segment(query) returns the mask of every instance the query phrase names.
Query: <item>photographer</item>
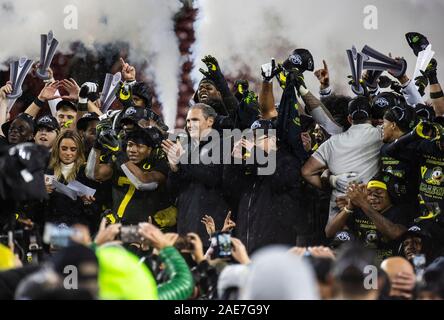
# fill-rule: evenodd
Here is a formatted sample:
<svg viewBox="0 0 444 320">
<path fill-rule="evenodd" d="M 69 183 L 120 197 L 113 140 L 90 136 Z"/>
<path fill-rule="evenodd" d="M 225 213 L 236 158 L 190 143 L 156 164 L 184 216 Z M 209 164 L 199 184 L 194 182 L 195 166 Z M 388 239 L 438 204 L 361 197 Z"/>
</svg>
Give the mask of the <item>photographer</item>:
<svg viewBox="0 0 444 320">
<path fill-rule="evenodd" d="M 193 292 L 194 284 L 192 275 L 185 261 L 177 250 L 173 246 L 179 236 L 176 234 L 163 234 L 160 230 L 150 223 L 141 223 L 139 233 L 143 238 L 147 240 L 149 244 L 157 250 L 161 261 L 165 264 L 165 272 L 169 279 L 165 282 L 158 284 L 158 290 L 159 300 L 183 300 L 189 298 Z"/>
</svg>

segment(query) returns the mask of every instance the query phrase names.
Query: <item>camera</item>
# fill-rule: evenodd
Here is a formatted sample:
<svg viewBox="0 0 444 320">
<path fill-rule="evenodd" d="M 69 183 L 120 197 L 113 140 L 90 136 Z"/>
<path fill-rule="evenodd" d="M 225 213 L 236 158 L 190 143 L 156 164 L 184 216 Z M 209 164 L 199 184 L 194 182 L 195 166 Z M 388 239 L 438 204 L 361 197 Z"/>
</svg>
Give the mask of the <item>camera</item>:
<svg viewBox="0 0 444 320">
<path fill-rule="evenodd" d="M 426 259 L 424 254 L 417 254 L 413 256 L 413 263 L 415 270 L 417 281 L 422 281 L 425 270 L 426 263 Z"/>
<path fill-rule="evenodd" d="M 211 248 L 213 248 L 214 256 L 217 258 L 223 258 L 221 259 L 231 258 L 232 254 L 231 234 L 228 232 L 217 232 L 212 235 L 211 240 Z"/>
<path fill-rule="evenodd" d="M 76 235 L 76 230 L 67 226 L 64 224 L 57 225 L 50 223 L 46 223 L 45 226 L 43 236 L 43 242 L 51 245 L 55 247 L 67 247 L 70 245 L 72 236 Z"/>
<path fill-rule="evenodd" d="M 124 243 L 138 243 L 142 242 L 141 236 L 139 233 L 139 226 L 137 225 L 128 225 L 126 226 L 122 226 L 120 230 L 120 240 Z"/>
</svg>

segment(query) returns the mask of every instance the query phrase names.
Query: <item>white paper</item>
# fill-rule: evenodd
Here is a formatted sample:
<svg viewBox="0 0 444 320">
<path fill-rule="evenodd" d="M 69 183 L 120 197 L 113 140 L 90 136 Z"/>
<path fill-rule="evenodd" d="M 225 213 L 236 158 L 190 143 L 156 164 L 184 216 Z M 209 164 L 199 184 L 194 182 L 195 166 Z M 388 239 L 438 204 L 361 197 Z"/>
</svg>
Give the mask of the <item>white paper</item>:
<svg viewBox="0 0 444 320">
<path fill-rule="evenodd" d="M 55 176 L 53 175 L 49 175 L 45 174 L 44 176 L 45 184 L 48 185 L 52 185 L 52 183 L 55 179 Z"/>
<path fill-rule="evenodd" d="M 55 191 L 63 194 L 67 196 L 73 200 L 76 200 L 77 198 L 77 192 L 60 182 L 54 179 L 52 182 L 52 185 L 55 189 Z"/>
<path fill-rule="evenodd" d="M 425 71 L 425 70 L 433 57 L 435 53 L 432 49 L 432 48 L 431 44 L 429 44 L 426 49 L 418 53 L 418 56 L 414 72 L 412 79 L 414 79 L 419 76 L 421 75 L 421 74 L 420 70 Z"/>
<path fill-rule="evenodd" d="M 71 189 L 76 192 L 77 196 L 81 197 L 82 196 L 94 196 L 96 190 L 85 185 L 75 180 L 68 183 L 67 187 Z"/>
</svg>

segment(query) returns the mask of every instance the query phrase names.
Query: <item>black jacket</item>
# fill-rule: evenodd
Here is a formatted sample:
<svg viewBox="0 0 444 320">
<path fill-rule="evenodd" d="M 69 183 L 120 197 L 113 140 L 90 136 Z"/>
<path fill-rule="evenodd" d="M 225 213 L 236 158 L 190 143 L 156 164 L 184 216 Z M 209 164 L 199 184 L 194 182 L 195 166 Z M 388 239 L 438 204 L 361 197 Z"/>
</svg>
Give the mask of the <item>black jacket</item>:
<svg viewBox="0 0 444 320">
<path fill-rule="evenodd" d="M 50 222 L 56 224 L 64 223 L 69 226 L 78 223 L 89 225 L 90 220 L 88 206 L 84 204 L 79 196 L 75 201 L 63 194 L 56 191 L 54 191 L 50 194 L 50 198 L 45 202 L 45 222 Z M 89 179 L 86 176 L 84 171 L 85 167 L 81 166 L 75 180 L 79 181 L 81 183 L 86 185 Z M 46 174 L 52 175 L 54 173 L 53 169 L 48 169 Z M 58 181 L 65 184 L 68 183 L 62 178 Z"/>
<path fill-rule="evenodd" d="M 209 238 L 204 225 L 201 220 L 204 215 L 209 215 L 213 217 L 216 227 L 216 231 L 222 229 L 225 217 L 229 208 L 223 197 L 222 184 L 223 164 L 203 164 L 200 162 L 197 164 L 179 164 L 179 172 L 169 172 L 168 185 L 169 189 L 172 194 L 177 197 L 176 205 L 178 210 L 177 225 L 177 230 L 180 235 L 185 235 L 190 232 L 194 232 L 198 234 L 205 247 Z M 202 142 L 199 147 L 202 155 L 204 148 L 210 144 L 206 142 Z"/>
<path fill-rule="evenodd" d="M 237 205 L 235 236 L 242 241 L 250 253 L 261 247 L 271 244 L 282 244 L 295 245 L 296 241 L 298 220 L 300 216 L 299 210 L 300 176 L 300 163 L 298 159 L 285 150 L 278 150 L 276 154 L 276 169 L 272 175 L 257 175 L 257 165 L 225 165 L 223 178 L 225 191 L 233 206 Z"/>
<path fill-rule="evenodd" d="M 26 277 L 31 274 L 40 270 L 40 266 L 29 265 L 20 268 L 16 268 L 0 272 L 0 300 L 14 300 L 15 292 L 20 282 Z"/>
</svg>

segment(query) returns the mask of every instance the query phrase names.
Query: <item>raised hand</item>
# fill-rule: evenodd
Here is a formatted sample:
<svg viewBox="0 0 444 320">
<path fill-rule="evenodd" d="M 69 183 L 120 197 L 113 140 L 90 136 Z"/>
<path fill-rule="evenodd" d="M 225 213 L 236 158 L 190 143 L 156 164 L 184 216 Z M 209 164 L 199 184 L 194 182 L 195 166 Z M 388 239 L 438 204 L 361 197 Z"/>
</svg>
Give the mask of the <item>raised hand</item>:
<svg viewBox="0 0 444 320">
<path fill-rule="evenodd" d="M 179 163 L 180 159 L 185 152 L 182 146 L 179 141 L 175 142 L 173 142 L 169 140 L 164 140 L 162 143 L 162 148 L 167 155 L 169 163 L 172 165 L 176 165 Z"/>
<path fill-rule="evenodd" d="M 190 252 L 192 257 L 194 261 L 198 264 L 204 260 L 205 260 L 205 258 L 203 250 L 203 246 L 202 242 L 200 238 L 197 234 L 193 233 L 188 233 L 187 235 L 188 241 L 192 246 L 192 251 Z"/>
<path fill-rule="evenodd" d="M 97 234 L 94 241 L 96 245 L 101 245 L 115 240 L 116 236 L 118 235 L 120 231 L 121 225 L 120 223 L 116 224 L 113 224 L 106 226 L 106 218 L 103 218 L 100 224 L 98 233 Z"/>
<path fill-rule="evenodd" d="M 59 87 L 61 87 L 68 92 L 68 95 L 65 95 L 61 97 L 62 99 L 67 100 L 72 102 L 76 102 L 79 98 L 80 88 L 77 83 L 74 79 L 70 78 L 71 79 L 65 79 L 59 82 Z"/>
<path fill-rule="evenodd" d="M 163 234 L 162 231 L 152 224 L 148 223 L 139 223 L 139 234 L 151 244 L 155 249 L 161 250 L 166 247 L 170 246 L 174 246 L 174 244 L 179 236 L 176 233 L 174 237 Z"/>
<path fill-rule="evenodd" d="M 2 100 L 6 99 L 6 95 L 11 94 L 13 90 L 12 86 L 12 82 L 8 81 L 4 86 L 0 88 L 0 100 Z"/>
<path fill-rule="evenodd" d="M 123 76 L 124 81 L 132 81 L 136 80 L 136 71 L 135 67 L 125 62 L 123 58 L 120 58 L 121 68 L 122 78 Z"/>
<path fill-rule="evenodd" d="M 244 245 L 239 239 L 231 237 L 232 251 L 232 256 L 235 260 L 241 264 L 248 264 L 251 262 L 246 249 Z"/>
<path fill-rule="evenodd" d="M 269 63 L 263 64 L 261 67 L 261 74 L 264 82 L 271 82 L 273 78 L 274 77 L 282 70 L 280 66 L 276 65 L 275 59 L 273 58 L 271 58 L 271 62 Z"/>
<path fill-rule="evenodd" d="M 212 217 L 205 214 L 201 221 L 205 226 L 207 232 L 209 236 L 210 236 L 216 232 L 216 229 L 214 221 Z"/>
<path fill-rule="evenodd" d="M 315 75 L 319 81 L 321 86 L 321 89 L 325 89 L 325 88 L 329 87 L 330 83 L 329 82 L 329 72 L 328 67 L 324 59 L 323 62 L 323 68 L 319 69 L 314 72 Z"/>
<path fill-rule="evenodd" d="M 56 95 L 57 90 L 60 85 L 61 84 L 57 81 L 54 82 L 49 84 L 44 87 L 41 91 L 38 97 L 39 100 L 43 101 L 47 101 L 57 99 L 62 97 L 58 95 Z"/>
<path fill-rule="evenodd" d="M 223 232 L 227 232 L 230 231 L 235 228 L 236 224 L 232 219 L 231 221 L 231 211 L 228 211 L 228 213 L 224 221 L 224 225 L 221 231 Z"/>
</svg>

